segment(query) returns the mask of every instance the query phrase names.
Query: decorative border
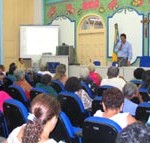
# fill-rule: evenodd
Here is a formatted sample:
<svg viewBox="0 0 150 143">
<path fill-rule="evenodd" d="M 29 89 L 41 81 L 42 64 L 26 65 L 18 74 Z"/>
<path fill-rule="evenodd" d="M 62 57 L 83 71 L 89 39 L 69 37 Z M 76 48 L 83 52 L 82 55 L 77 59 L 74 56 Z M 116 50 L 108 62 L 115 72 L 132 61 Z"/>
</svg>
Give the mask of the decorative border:
<svg viewBox="0 0 150 143">
<path fill-rule="evenodd" d="M 74 27 L 74 45 L 73 45 L 75 49 L 77 44 L 76 41 L 76 22 L 77 21 L 73 20 L 67 16 L 65 15 L 59 15 L 55 17 L 51 20 L 51 22 L 46 25 L 49 25 L 55 20 L 60 17 L 64 18 L 65 19 L 66 18 L 70 20 L 68 21 L 74 22 L 75 26 Z M 71 45 L 70 44 L 70 46 L 71 46 Z"/>
<path fill-rule="evenodd" d="M 3 13 L 2 15 L 3 12 L 2 1 L 0 1 L 0 19 L 1 17 L 0 22 L 0 63 L 3 63 L 3 21 L 2 23 L 3 19 L 2 21 L 3 17 Z"/>
<path fill-rule="evenodd" d="M 150 55 L 150 21 L 148 24 L 148 38 L 147 36 L 148 40 L 148 52 L 147 50 L 149 57 Z M 150 19 L 150 13 L 148 13 L 148 19 Z"/>
<path fill-rule="evenodd" d="M 111 18 L 119 11 L 126 8 L 126 9 L 133 9 L 138 15 L 142 15 L 143 17 L 143 21 L 144 19 L 144 14 L 143 14 L 139 12 L 135 9 L 132 7 L 127 7 L 123 8 L 125 7 L 120 7 L 122 8 L 117 9 L 112 15 L 107 17 L 107 30 L 108 28 L 107 33 L 107 58 L 112 58 L 112 56 L 109 56 L 109 24 L 108 26 L 109 22 L 109 18 Z M 142 56 L 144 56 L 144 25 L 143 23 L 142 33 L 143 37 L 142 35 Z M 137 57 L 133 63 L 132 64 L 132 65 L 136 63 L 136 61 L 140 58 L 138 55 Z"/>
</svg>

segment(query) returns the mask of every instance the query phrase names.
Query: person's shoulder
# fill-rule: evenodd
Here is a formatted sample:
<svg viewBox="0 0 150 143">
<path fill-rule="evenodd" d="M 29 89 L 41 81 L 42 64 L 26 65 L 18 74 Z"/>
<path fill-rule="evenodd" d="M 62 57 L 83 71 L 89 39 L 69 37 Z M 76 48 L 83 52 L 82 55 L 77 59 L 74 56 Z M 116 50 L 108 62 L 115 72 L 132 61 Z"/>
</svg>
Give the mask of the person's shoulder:
<svg viewBox="0 0 150 143">
<path fill-rule="evenodd" d="M 102 117 L 103 116 L 103 112 L 101 110 L 97 110 L 93 116 L 96 117 Z"/>
</svg>

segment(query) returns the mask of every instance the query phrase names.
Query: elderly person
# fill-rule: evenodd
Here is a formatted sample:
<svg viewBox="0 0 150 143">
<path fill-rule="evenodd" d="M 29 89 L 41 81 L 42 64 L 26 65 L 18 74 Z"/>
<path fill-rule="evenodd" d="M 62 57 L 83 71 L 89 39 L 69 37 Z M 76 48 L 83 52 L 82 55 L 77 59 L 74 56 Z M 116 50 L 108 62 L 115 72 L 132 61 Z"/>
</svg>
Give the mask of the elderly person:
<svg viewBox="0 0 150 143">
<path fill-rule="evenodd" d="M 14 71 L 14 75 L 16 78 L 16 82 L 14 83 L 22 87 L 25 92 L 26 95 L 29 100 L 30 98 L 30 91 L 32 87 L 26 80 L 25 77 L 25 72 L 23 70 L 19 69 L 18 69 Z"/>
<path fill-rule="evenodd" d="M 123 88 L 126 83 L 126 82 L 123 78 L 119 77 L 119 68 L 118 67 L 114 67 L 112 66 L 108 68 L 107 74 L 108 78 L 104 79 L 102 79 L 101 83 L 101 87 L 103 85 L 107 85 L 115 87 L 121 90 L 121 92 Z"/>
<path fill-rule="evenodd" d="M 138 91 L 138 89 L 136 85 L 132 83 L 128 83 L 124 86 L 123 91 L 123 92 L 125 99 L 124 98 L 123 112 L 128 112 L 132 115 L 135 116 L 136 111 L 138 104 L 135 103 L 131 101 L 131 99 L 136 98 L 138 98 L 140 102 L 143 102 L 142 98 Z"/>
<path fill-rule="evenodd" d="M 68 78 L 66 74 L 66 65 L 62 64 L 59 64 L 56 68 L 56 72 L 54 76 L 53 75 L 53 80 L 59 80 L 60 81 L 65 85 L 66 82 Z"/>
<path fill-rule="evenodd" d="M 128 113 L 120 113 L 122 110 L 123 105 L 124 97 L 121 91 L 117 88 L 111 88 L 107 90 L 106 90 L 103 95 L 102 98 L 102 104 L 104 111 L 103 113 L 101 110 L 96 111 L 96 114 L 95 112 L 94 116 L 108 118 L 114 121 L 119 124 L 121 128 L 124 128 L 130 124 L 134 123 L 135 122 L 136 122 L 135 118 L 134 118 Z"/>
<path fill-rule="evenodd" d="M 90 64 L 89 66 L 88 64 L 89 74 L 89 78 L 91 78 L 96 85 L 99 86 L 101 83 L 102 78 L 99 73 L 98 74 L 95 70 L 95 68 L 94 64 Z"/>
</svg>

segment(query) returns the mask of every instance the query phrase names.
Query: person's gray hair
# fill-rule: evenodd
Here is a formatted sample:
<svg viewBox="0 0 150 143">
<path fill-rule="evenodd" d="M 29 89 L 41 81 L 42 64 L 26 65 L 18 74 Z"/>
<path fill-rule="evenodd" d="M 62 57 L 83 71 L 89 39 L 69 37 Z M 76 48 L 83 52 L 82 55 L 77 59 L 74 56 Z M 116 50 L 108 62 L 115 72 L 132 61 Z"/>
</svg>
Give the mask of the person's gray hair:
<svg viewBox="0 0 150 143">
<path fill-rule="evenodd" d="M 16 69 L 14 72 L 14 76 L 16 77 L 16 81 L 19 81 L 24 79 L 25 77 L 25 72 L 24 71 L 20 69 Z"/>
<path fill-rule="evenodd" d="M 124 97 L 129 97 L 130 98 L 135 94 L 137 94 L 138 90 L 137 86 L 133 83 L 130 82 L 124 85 L 126 86 L 123 87 L 123 91 Z"/>
<path fill-rule="evenodd" d="M 86 68 L 81 68 L 80 71 L 80 78 L 85 79 L 87 79 L 89 75 L 89 70 Z"/>
<path fill-rule="evenodd" d="M 110 78 L 117 77 L 119 74 L 119 68 L 117 67 L 112 66 L 108 68 L 107 74 L 108 78 Z"/>
</svg>

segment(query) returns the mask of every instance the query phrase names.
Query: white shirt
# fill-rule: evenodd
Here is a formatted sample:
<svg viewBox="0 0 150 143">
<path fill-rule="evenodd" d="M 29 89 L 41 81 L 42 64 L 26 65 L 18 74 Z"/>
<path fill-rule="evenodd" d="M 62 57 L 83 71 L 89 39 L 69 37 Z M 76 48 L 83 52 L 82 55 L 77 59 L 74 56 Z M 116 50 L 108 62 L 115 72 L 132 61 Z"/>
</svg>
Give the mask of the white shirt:
<svg viewBox="0 0 150 143">
<path fill-rule="evenodd" d="M 100 86 L 105 85 L 107 85 L 115 87 L 121 90 L 121 92 L 123 88 L 126 83 L 123 79 L 118 77 L 113 77 L 115 78 L 110 78 L 102 79 L 101 84 Z"/>
<path fill-rule="evenodd" d="M 7 139 L 7 143 L 21 143 L 18 139 L 17 137 L 19 133 L 19 132 L 23 126 L 27 125 L 25 124 L 23 125 L 18 127 L 13 130 L 9 135 Z M 46 141 L 42 143 L 58 143 L 53 139 L 49 139 Z M 59 143 L 65 143 L 61 141 L 60 141 Z"/>
<path fill-rule="evenodd" d="M 108 119 L 110 119 L 117 123 L 122 129 L 126 127 L 128 125 L 127 116 L 130 114 L 128 113 L 120 113 L 116 114 L 110 118 Z M 94 115 L 94 116 L 99 117 L 103 117 L 103 112 L 100 110 L 96 111 L 96 113 Z"/>
</svg>

